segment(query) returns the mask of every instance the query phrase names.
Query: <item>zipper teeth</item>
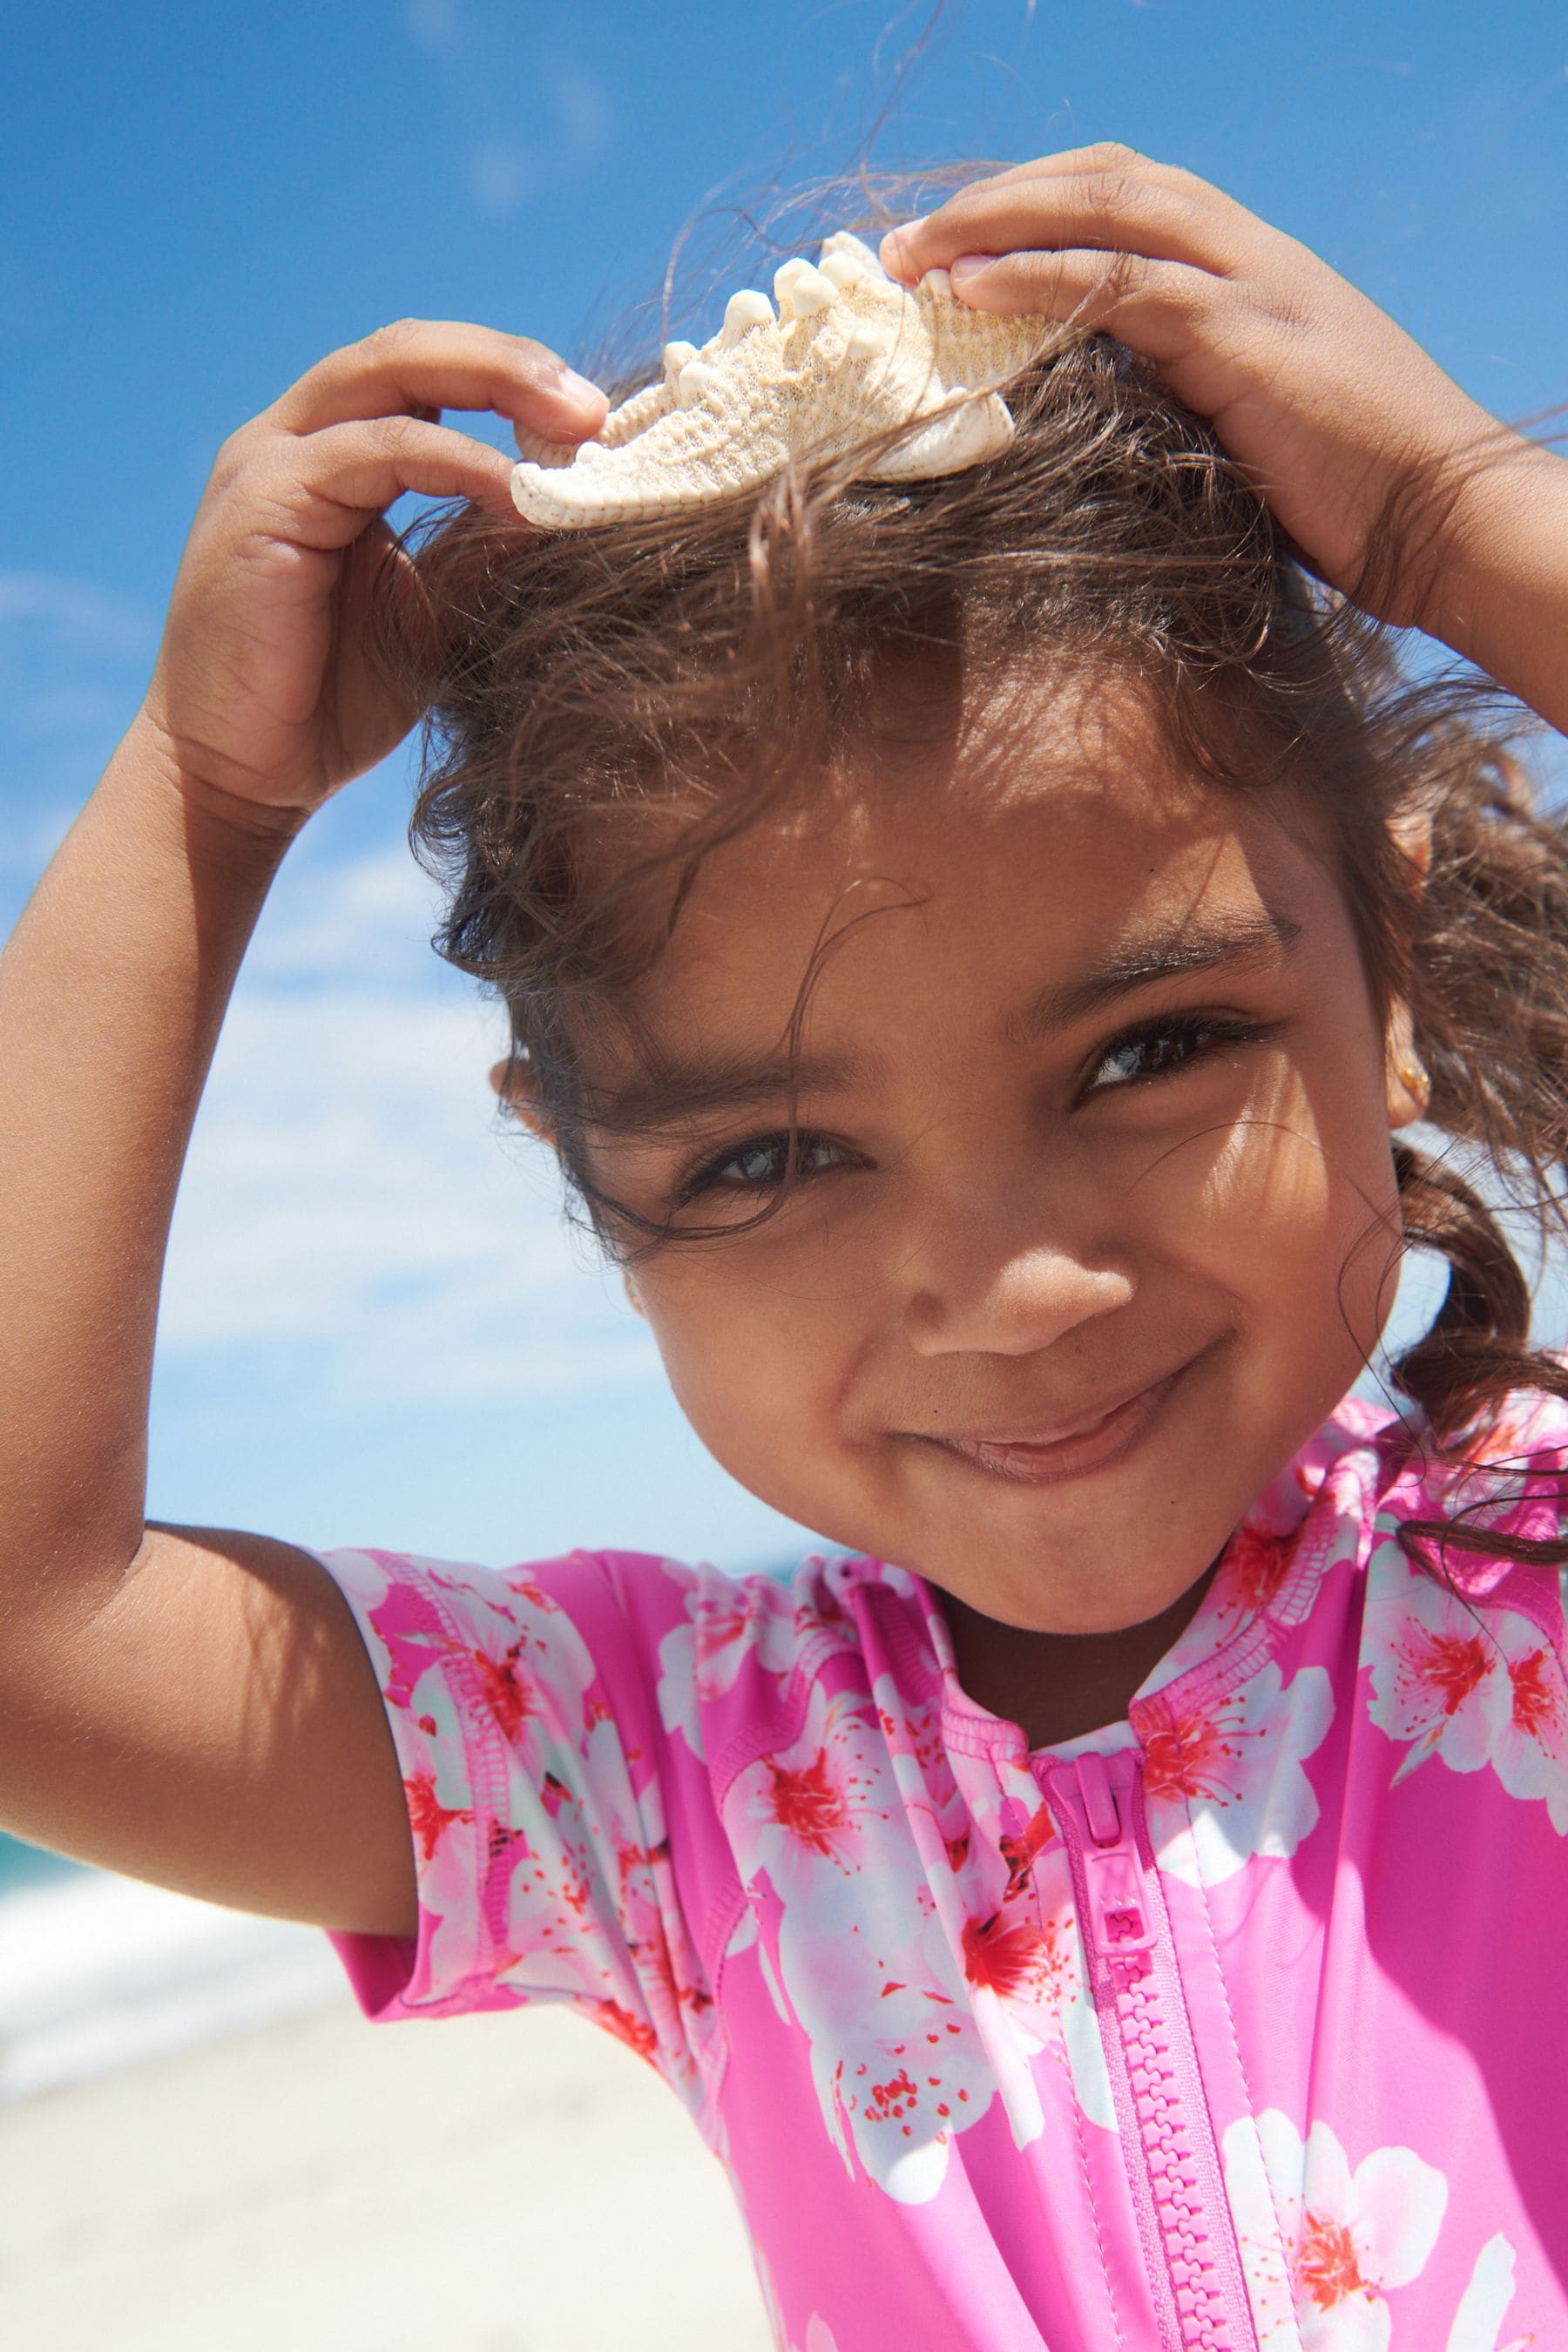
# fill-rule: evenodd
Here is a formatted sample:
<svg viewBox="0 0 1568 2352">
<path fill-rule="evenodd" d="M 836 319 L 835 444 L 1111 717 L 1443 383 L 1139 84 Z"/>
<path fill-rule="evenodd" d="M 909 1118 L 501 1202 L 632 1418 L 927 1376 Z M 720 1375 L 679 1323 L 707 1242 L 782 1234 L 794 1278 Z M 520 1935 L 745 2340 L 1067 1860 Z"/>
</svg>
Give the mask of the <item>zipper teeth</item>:
<svg viewBox="0 0 1568 2352">
<path fill-rule="evenodd" d="M 1188 2117 L 1206 2113 L 1194 2056 L 1182 2043 L 1186 2014 L 1175 1980 L 1174 1946 L 1155 1865 L 1142 1862 L 1132 1818 L 1139 1786 L 1136 1760 L 1131 1785 L 1116 1790 L 1122 1838 L 1136 1861 L 1152 1948 L 1113 1958 L 1097 1953 L 1088 1896 L 1087 1808 L 1070 1766 L 1050 1774 L 1079 1898 L 1080 1921 L 1090 1980 L 1103 2021 L 1107 2005 L 1117 2027 L 1113 2041 L 1125 2095 L 1117 2104 L 1134 2122 L 1148 2200 L 1166 2271 L 1180 2352 L 1255 2352 L 1257 2336 L 1248 2318 L 1240 2336 L 1231 2322 L 1240 2291 L 1239 2268 L 1215 2242 L 1205 2212 L 1205 2195 L 1223 2197 L 1215 2165 L 1203 2161 Z"/>
<path fill-rule="evenodd" d="M 1115 2011 L 1159 2231 L 1170 2275 L 1182 2345 L 1194 2352 L 1233 2352 L 1234 2341 L 1224 2308 L 1225 2294 L 1210 2253 L 1197 2163 L 1183 2114 L 1162 2003 L 1152 1982 L 1153 1969 L 1140 1969 L 1134 1962 L 1112 1962 L 1109 1973 L 1116 1994 Z"/>
</svg>

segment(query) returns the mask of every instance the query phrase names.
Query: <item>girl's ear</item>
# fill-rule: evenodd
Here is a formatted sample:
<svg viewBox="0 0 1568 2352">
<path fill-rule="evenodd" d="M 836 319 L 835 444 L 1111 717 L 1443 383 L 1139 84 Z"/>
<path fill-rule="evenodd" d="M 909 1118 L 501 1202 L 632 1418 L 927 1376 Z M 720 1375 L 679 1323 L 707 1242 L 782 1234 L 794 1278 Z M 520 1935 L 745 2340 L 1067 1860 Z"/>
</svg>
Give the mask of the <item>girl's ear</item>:
<svg viewBox="0 0 1568 2352">
<path fill-rule="evenodd" d="M 1408 1007 L 1400 1000 L 1393 1006 L 1385 1035 L 1385 1101 L 1389 1126 L 1393 1130 L 1420 1120 L 1426 1114 L 1432 1088 L 1429 1076 L 1415 1048 L 1412 1017 Z"/>
<path fill-rule="evenodd" d="M 1432 1093 L 1430 1078 L 1415 1047 L 1413 1018 L 1409 1007 L 1400 999 L 1392 1006 L 1385 1034 L 1385 1099 L 1390 1128 L 1395 1129 L 1423 1118 Z M 1430 870 L 1433 847 L 1432 820 L 1429 810 L 1414 806 L 1399 813 L 1389 822 L 1390 835 L 1407 862 L 1407 877 L 1416 897 L 1424 891 Z"/>
<path fill-rule="evenodd" d="M 1430 811 L 1420 807 L 1412 807 L 1400 812 L 1389 821 L 1389 834 L 1408 862 L 1414 885 L 1418 895 L 1424 888 L 1430 872 L 1433 846 L 1432 820 Z"/>
<path fill-rule="evenodd" d="M 515 1058 L 497 1062 L 490 1067 L 489 1079 L 502 1108 L 543 1141 L 554 1147 L 555 1132 L 533 1108 L 527 1064 Z"/>
</svg>

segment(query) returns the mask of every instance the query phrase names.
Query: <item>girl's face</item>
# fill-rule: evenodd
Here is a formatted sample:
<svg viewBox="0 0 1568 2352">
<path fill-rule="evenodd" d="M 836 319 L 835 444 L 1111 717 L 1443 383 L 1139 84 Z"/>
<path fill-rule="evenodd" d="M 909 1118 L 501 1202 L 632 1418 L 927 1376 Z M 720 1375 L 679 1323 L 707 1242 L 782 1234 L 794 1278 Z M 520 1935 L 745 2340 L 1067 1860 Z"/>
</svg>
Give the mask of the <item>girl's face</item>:
<svg viewBox="0 0 1568 2352">
<path fill-rule="evenodd" d="M 660 1123 L 590 1141 L 595 1181 L 640 1213 L 681 1226 L 739 1227 L 767 1205 L 786 1155 L 791 1018 L 811 959 L 827 942 L 795 1046 L 800 1174 L 777 1213 L 752 1230 L 661 1246 L 636 1264 L 634 1280 L 680 1403 L 712 1454 L 755 1495 L 837 1544 L 910 1568 L 992 1620 L 1039 1632 L 1100 1633 L 1159 1616 L 1199 1579 L 1247 1506 L 1354 1382 L 1392 1306 L 1399 1226 L 1389 1127 L 1415 1115 L 1386 1051 L 1348 915 L 1330 872 L 1258 797 L 1207 793 L 1180 774 L 1132 695 L 1100 685 L 1037 707 L 1000 751 L 933 755 L 917 782 L 868 774 L 805 819 L 763 823 L 711 856 L 635 1009 L 656 1058 L 593 1073 Z"/>
</svg>

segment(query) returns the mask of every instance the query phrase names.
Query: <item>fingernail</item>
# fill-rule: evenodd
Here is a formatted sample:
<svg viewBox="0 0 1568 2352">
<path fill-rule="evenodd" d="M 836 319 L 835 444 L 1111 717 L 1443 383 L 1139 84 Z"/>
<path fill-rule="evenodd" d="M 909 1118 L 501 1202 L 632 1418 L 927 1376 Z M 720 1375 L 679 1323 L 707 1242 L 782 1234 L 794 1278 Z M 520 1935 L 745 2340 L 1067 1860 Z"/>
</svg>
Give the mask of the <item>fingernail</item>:
<svg viewBox="0 0 1568 2352">
<path fill-rule="evenodd" d="M 906 240 L 910 239 L 924 224 L 924 216 L 918 216 L 889 231 L 881 241 L 879 251 L 885 268 L 897 260 L 900 245 Z"/>
<path fill-rule="evenodd" d="M 582 405 L 597 405 L 603 403 L 605 396 L 600 388 L 570 368 L 563 367 L 553 380 L 552 388 Z"/>
<path fill-rule="evenodd" d="M 974 254 L 959 257 L 949 266 L 949 275 L 952 281 L 960 286 L 973 281 L 994 266 L 994 256 Z"/>
</svg>

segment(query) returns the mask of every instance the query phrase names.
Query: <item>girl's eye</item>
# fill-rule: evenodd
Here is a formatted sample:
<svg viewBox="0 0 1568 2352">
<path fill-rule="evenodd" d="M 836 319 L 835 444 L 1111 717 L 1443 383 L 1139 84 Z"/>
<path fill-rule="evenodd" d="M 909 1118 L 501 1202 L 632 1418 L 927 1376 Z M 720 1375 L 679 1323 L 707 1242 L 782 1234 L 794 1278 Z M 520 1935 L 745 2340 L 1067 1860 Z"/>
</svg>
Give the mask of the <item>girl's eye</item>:
<svg viewBox="0 0 1568 2352">
<path fill-rule="evenodd" d="M 680 1186 L 680 1198 L 685 1202 L 710 1189 L 763 1192 L 783 1187 L 790 1174 L 790 1136 L 783 1131 L 751 1139 L 740 1147 L 699 1167 Z M 853 1157 L 844 1148 L 820 1137 L 801 1133 L 796 1135 L 794 1173 L 796 1180 L 816 1175 Z"/>
<path fill-rule="evenodd" d="M 1258 1041 L 1266 1034 L 1258 1024 L 1217 1019 L 1169 1019 L 1124 1035 L 1109 1046 L 1091 1073 L 1086 1092 L 1103 1091 L 1169 1075 L 1204 1055 L 1213 1044 L 1241 1044 Z"/>
</svg>

